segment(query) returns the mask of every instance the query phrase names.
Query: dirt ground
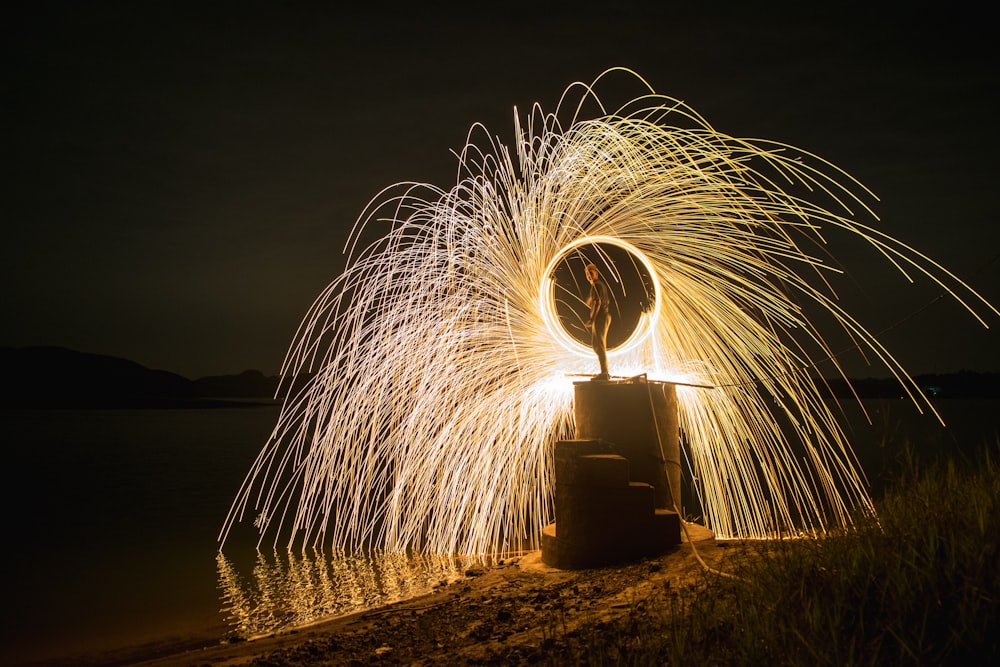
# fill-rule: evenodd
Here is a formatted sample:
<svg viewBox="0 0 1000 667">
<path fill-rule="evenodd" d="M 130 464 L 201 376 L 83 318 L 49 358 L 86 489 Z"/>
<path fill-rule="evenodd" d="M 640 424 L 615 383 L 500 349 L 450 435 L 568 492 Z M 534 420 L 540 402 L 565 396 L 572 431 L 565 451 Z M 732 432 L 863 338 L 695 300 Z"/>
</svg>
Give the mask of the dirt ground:
<svg viewBox="0 0 1000 667">
<path fill-rule="evenodd" d="M 152 667 L 286 666 L 396 664 L 415 665 L 493 665 L 530 664 L 545 660 L 547 653 L 556 650 L 560 638 L 587 624 L 605 623 L 635 611 L 635 603 L 659 589 L 677 588 L 701 575 L 705 567 L 718 568 L 733 545 L 715 541 L 709 532 L 703 530 L 667 554 L 624 565 L 582 570 L 558 570 L 542 564 L 540 551 L 500 562 L 493 568 L 472 568 L 462 580 L 440 587 L 427 595 L 251 641 L 240 641 L 155 656 L 136 664 Z"/>
</svg>

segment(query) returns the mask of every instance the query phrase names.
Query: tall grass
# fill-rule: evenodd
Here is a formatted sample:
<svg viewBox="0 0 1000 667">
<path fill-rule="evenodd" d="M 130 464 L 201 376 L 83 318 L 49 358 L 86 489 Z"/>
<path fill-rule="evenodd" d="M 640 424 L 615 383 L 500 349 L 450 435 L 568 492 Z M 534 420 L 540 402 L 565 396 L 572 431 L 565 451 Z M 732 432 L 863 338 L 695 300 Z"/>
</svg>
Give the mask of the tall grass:
<svg viewBox="0 0 1000 667">
<path fill-rule="evenodd" d="M 684 665 L 960 665 L 993 664 L 1000 652 L 1000 441 L 971 457 L 939 457 L 931 462 L 907 454 L 894 484 L 878 502 L 878 520 L 866 522 L 851 532 L 814 539 L 756 543 L 738 551 L 722 567 L 736 577 L 726 579 L 705 570 L 699 583 L 682 589 L 664 589 L 652 600 L 637 601 L 628 617 L 613 624 L 593 625 L 565 636 L 541 658 L 557 665 L 567 658 L 583 664 Z"/>
</svg>

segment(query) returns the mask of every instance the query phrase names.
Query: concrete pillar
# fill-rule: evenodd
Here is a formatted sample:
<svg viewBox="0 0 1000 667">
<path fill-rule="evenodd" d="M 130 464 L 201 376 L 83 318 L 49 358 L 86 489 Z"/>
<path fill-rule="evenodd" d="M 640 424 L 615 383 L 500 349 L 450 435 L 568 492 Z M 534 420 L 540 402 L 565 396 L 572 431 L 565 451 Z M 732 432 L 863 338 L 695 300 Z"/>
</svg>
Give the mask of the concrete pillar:
<svg viewBox="0 0 1000 667">
<path fill-rule="evenodd" d="M 628 459 L 631 481 L 643 482 L 654 486 L 655 507 L 659 509 L 681 510 L 681 471 L 676 384 L 660 382 L 649 382 L 641 377 L 627 382 L 608 382 L 586 381 L 575 383 L 575 406 L 576 438 L 582 440 L 603 440 L 611 443 L 616 453 Z"/>
<path fill-rule="evenodd" d="M 575 383 L 575 404 L 576 438 L 555 443 L 555 522 L 544 527 L 542 537 L 542 561 L 548 565 L 566 569 L 601 566 L 665 552 L 681 543 L 681 468 L 676 384 L 636 378 L 620 382 L 587 381 Z"/>
</svg>

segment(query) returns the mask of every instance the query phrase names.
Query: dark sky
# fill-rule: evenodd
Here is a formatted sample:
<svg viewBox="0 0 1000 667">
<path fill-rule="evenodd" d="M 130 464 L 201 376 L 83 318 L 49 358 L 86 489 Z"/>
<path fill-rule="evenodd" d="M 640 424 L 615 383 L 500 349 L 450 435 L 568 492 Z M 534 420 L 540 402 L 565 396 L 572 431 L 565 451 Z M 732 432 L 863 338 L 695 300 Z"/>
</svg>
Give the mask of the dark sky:
<svg viewBox="0 0 1000 667">
<path fill-rule="evenodd" d="M 721 3 L 566 3 L 547 11 L 526 3 L 458 9 L 415 3 L 408 10 L 373 2 L 345 12 L 328 3 L 30 2 L 5 4 L 3 89 L 5 140 L 2 346 L 55 345 L 125 357 L 194 378 L 249 369 L 276 373 L 301 317 L 318 293 L 342 270 L 346 233 L 372 195 L 397 181 L 425 181 L 447 188 L 454 184 L 456 151 L 475 121 L 508 138 L 513 110 L 539 102 L 550 112 L 566 86 L 617 65 L 635 69 L 660 92 L 684 100 L 725 134 L 780 140 L 817 153 L 856 176 L 877 194 L 881 228 L 951 268 L 995 303 L 1000 303 L 1000 233 L 997 228 L 998 74 L 995 27 L 982 11 L 950 5 L 951 14 L 901 15 L 840 7 L 804 11 L 793 3 L 764 10 L 731 10 Z M 870 254 L 842 257 L 858 289 L 848 306 L 872 332 L 889 328 L 883 339 L 911 372 L 1000 371 L 998 317 L 987 332 L 945 300 L 933 302 L 940 290 L 898 279 Z"/>
</svg>

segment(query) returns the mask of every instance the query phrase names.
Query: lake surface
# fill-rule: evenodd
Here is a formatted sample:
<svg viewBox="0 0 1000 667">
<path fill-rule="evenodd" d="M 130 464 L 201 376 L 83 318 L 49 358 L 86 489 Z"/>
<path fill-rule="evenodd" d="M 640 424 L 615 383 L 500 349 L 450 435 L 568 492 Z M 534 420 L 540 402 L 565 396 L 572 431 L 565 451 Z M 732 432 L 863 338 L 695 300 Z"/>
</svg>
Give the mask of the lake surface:
<svg viewBox="0 0 1000 667">
<path fill-rule="evenodd" d="M 228 543 L 220 556 L 217 536 L 234 495 L 278 418 L 276 406 L 193 410 L 0 411 L 6 430 L 7 480 L 2 490 L 5 542 L 0 566 L 9 582 L 0 665 L 83 664 L 109 660 L 111 650 L 125 655 L 143 645 L 216 642 L 227 636 L 251 636 L 422 593 L 437 583 L 459 577 L 466 564 L 448 559 L 383 558 L 377 561 L 353 555 L 256 550 L 252 544 Z M 857 407 L 846 403 L 848 434 L 875 487 L 880 484 L 880 473 L 899 452 L 894 443 L 908 437 L 926 448 L 971 449 L 1000 437 L 1000 400 L 935 402 L 949 426 L 944 428 L 903 401 L 866 401 L 873 424 L 868 426 Z"/>
<path fill-rule="evenodd" d="M 4 411 L 11 471 L 21 483 L 4 489 L 8 517 L 4 573 L 16 583 L 8 607 L 13 612 L 5 630 L 12 634 L 3 644 L 0 662 L 8 663 L 102 651 L 142 643 L 196 636 L 223 636 L 227 629 L 220 613 L 216 559 L 218 530 L 236 489 L 275 422 L 277 408 L 182 410 Z"/>
</svg>

